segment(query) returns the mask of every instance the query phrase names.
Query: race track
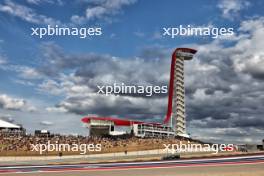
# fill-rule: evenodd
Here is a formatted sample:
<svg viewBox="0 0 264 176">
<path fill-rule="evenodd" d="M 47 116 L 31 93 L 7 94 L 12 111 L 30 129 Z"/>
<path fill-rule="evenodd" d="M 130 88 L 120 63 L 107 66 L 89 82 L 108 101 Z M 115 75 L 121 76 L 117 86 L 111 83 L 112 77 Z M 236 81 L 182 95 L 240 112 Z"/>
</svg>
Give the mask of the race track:
<svg viewBox="0 0 264 176">
<path fill-rule="evenodd" d="M 200 159 L 190 159 L 180 160 L 166 161 L 144 162 L 115 163 L 95 164 L 88 164 L 54 165 L 35 165 L 13 166 L 0 166 L 0 174 L 6 175 L 37 176 L 47 175 L 50 176 L 74 175 L 79 176 L 90 176 L 100 176 L 123 175 L 127 176 L 132 175 L 154 176 L 159 175 L 197 175 L 201 174 L 205 176 L 207 175 L 222 174 L 220 175 L 229 174 L 236 174 L 243 175 L 244 173 L 250 176 L 254 176 L 259 174 L 264 176 L 264 155 L 258 155 L 260 156 L 228 157 L 222 158 Z"/>
</svg>

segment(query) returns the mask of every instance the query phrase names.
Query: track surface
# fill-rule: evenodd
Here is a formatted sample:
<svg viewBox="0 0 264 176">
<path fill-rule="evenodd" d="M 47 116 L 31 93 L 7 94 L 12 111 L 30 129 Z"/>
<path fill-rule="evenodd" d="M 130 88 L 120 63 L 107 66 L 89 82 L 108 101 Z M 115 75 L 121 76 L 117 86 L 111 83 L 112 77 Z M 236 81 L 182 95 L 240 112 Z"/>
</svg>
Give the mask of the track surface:
<svg viewBox="0 0 264 176">
<path fill-rule="evenodd" d="M 137 169 L 147 169 L 155 173 L 154 167 L 160 169 L 168 168 L 197 167 L 207 166 L 205 167 L 214 166 L 223 167 L 230 166 L 255 165 L 262 166 L 264 172 L 264 155 L 260 155 L 258 156 L 231 157 L 222 158 L 206 159 L 195 159 L 177 160 L 167 161 L 145 162 L 140 162 L 118 163 L 92 164 L 82 164 L 60 165 L 34 165 L 12 166 L 0 166 L 0 174 L 6 175 L 8 174 L 15 175 L 20 174 L 24 175 L 23 172 L 27 175 L 35 175 L 41 173 L 48 175 L 53 175 L 56 173 L 67 173 L 75 171 L 89 172 L 96 171 L 112 171 L 129 170 L 131 171 Z"/>
</svg>

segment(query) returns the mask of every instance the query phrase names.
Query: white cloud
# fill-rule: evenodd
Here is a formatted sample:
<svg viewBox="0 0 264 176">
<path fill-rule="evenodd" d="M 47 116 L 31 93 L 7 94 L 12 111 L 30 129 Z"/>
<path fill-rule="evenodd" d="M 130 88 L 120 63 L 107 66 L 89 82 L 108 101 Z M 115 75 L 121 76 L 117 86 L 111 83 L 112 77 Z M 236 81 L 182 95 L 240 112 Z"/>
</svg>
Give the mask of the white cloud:
<svg viewBox="0 0 264 176">
<path fill-rule="evenodd" d="M 28 2 L 26 3 L 37 5 L 39 5 L 43 3 L 54 4 L 63 5 L 63 2 L 60 0 L 25 0 Z"/>
<path fill-rule="evenodd" d="M 26 86 L 34 86 L 35 84 L 33 82 L 19 79 L 14 79 L 13 81 L 16 83 Z"/>
<path fill-rule="evenodd" d="M 248 74 L 256 78 L 264 78 L 264 53 L 263 49 L 264 43 L 264 18 L 258 18 L 260 19 L 250 20 L 242 22 L 240 29 L 241 31 L 246 33 L 250 33 L 250 36 L 246 38 L 239 40 L 234 48 L 241 53 L 235 54 L 231 57 L 234 61 L 234 67 L 237 72 L 243 72 Z"/>
<path fill-rule="evenodd" d="M 144 37 L 146 35 L 144 33 L 140 31 L 136 31 L 135 33 L 134 31 L 134 35 L 138 37 Z"/>
<path fill-rule="evenodd" d="M 86 21 L 90 21 L 92 20 L 106 18 L 106 16 L 110 15 L 114 15 L 120 12 L 123 6 L 127 6 L 135 3 L 137 1 L 135 0 L 94 0 L 90 1 L 90 4 L 86 10 L 84 16 L 74 15 L 71 17 L 71 21 L 74 23 L 78 24 L 83 23 Z"/>
<path fill-rule="evenodd" d="M 24 79 L 39 79 L 43 77 L 40 72 L 38 72 L 35 68 L 22 65 L 17 65 L 7 64 L 1 65 L 0 63 L 0 69 L 7 71 L 17 72 L 19 74 L 18 76 Z M 5 60 L 2 62 L 7 63 Z"/>
<path fill-rule="evenodd" d="M 25 106 L 26 102 L 22 99 L 14 99 L 4 94 L 1 94 L 0 97 L 0 104 L 2 108 L 7 109 L 12 109 L 16 110 L 21 109 Z"/>
<path fill-rule="evenodd" d="M 230 19 L 230 20 L 234 19 L 234 17 L 238 15 L 241 10 L 246 8 L 251 5 L 250 4 L 248 1 L 244 0 L 222 0 L 218 3 L 218 7 L 222 12 L 222 17 L 225 18 Z"/>
<path fill-rule="evenodd" d="M 257 134 L 263 134 L 263 126 L 264 122 L 262 116 L 263 112 L 264 72 L 264 55 L 263 50 L 264 32 L 264 20 L 262 17 L 244 21 L 240 25 L 240 27 L 233 45 L 224 45 L 230 42 L 229 39 L 217 39 L 210 43 L 202 45 L 194 45 L 198 52 L 194 59 L 190 63 L 186 64 L 186 72 L 187 106 L 187 112 L 189 119 L 190 127 L 195 134 L 199 134 L 200 138 L 206 140 L 206 138 L 219 142 L 223 141 L 227 142 L 231 141 L 240 142 L 261 141 Z"/>
<path fill-rule="evenodd" d="M 45 126 L 49 126 L 54 125 L 54 123 L 50 121 L 42 121 L 41 120 L 40 125 Z"/>
<path fill-rule="evenodd" d="M 5 57 L 0 55 L 0 65 L 8 63 L 7 62 L 7 61 Z"/>
<path fill-rule="evenodd" d="M 43 64 L 48 66 L 45 70 L 45 74 L 49 75 L 53 75 L 53 70 L 57 70 L 56 71 L 55 76 L 43 81 L 38 87 L 40 91 L 50 94 L 63 96 L 64 99 L 56 104 L 54 109 L 48 108 L 49 111 L 57 110 L 58 107 L 62 107 L 69 111 L 77 114 L 98 113 L 110 113 L 114 115 L 119 113 L 123 114 L 130 113 L 144 114 L 144 112 L 149 113 L 161 113 L 165 108 L 165 104 L 162 103 L 164 95 L 160 98 L 157 97 L 152 99 L 145 98 L 140 95 L 127 95 L 107 97 L 96 93 L 98 91 L 96 85 L 101 85 L 112 84 L 115 82 L 123 82 L 129 85 L 167 85 L 169 64 L 171 60 L 166 56 L 167 52 L 161 52 L 156 48 L 143 53 L 142 58 L 124 59 L 107 55 L 103 55 L 91 53 L 80 55 L 71 55 L 66 53 L 53 44 L 44 46 L 49 47 L 43 50 L 47 58 L 45 60 L 49 63 Z M 149 59 L 142 59 L 146 56 Z M 65 74 L 56 74 L 57 72 Z M 67 73 L 63 71 L 67 69 Z M 149 70 L 153 70 L 150 74 Z"/>
<path fill-rule="evenodd" d="M 27 67 L 25 67 L 25 68 L 21 70 L 21 74 L 20 76 L 26 79 L 37 79 L 41 78 L 41 76 L 39 72 L 37 72 L 37 70 L 33 68 Z"/>
<path fill-rule="evenodd" d="M 84 96 L 80 96 L 74 95 L 70 96 L 61 102 L 56 106 L 62 107 L 73 113 L 80 114 L 84 115 L 93 113 L 94 114 L 118 116 L 119 115 L 123 115 L 129 116 L 134 115 L 141 115 L 141 118 L 145 114 L 159 114 L 163 111 L 165 107 L 162 103 L 166 101 L 164 98 L 154 99 L 149 100 L 143 97 L 118 96 L 112 95 L 108 96 L 91 93 Z"/>
<path fill-rule="evenodd" d="M 47 106 L 46 111 L 51 112 L 56 112 L 63 113 L 68 111 L 63 107 L 48 107 Z"/>
<path fill-rule="evenodd" d="M 0 94 L 0 108 L 6 109 L 9 110 L 13 110 L 28 111 L 33 112 L 31 111 L 36 111 L 36 108 L 35 107 L 28 104 L 26 100 L 23 99 L 13 98 L 9 96 L 4 94 Z"/>
<path fill-rule="evenodd" d="M 53 95 L 69 95 L 67 96 L 76 95 L 83 96 L 91 92 L 92 91 L 88 86 L 84 85 L 78 85 L 74 80 L 70 80 L 72 79 L 72 76 L 62 76 L 60 79 L 60 81 L 57 81 L 50 79 L 43 81 L 39 86 L 38 90 L 42 92 L 46 92 Z"/>
<path fill-rule="evenodd" d="M 37 4 L 41 3 L 41 0 L 26 0 L 28 3 L 33 4 Z"/>
<path fill-rule="evenodd" d="M 38 14 L 32 9 L 23 5 L 18 4 L 10 0 L 6 0 L 4 4 L 0 4 L 0 12 L 6 13 L 10 15 L 14 16 L 30 23 L 38 24 L 55 25 L 61 25 L 61 23 L 60 21 L 44 15 Z"/>
<path fill-rule="evenodd" d="M 63 93 L 64 92 L 63 89 L 60 84 L 53 80 L 46 80 L 40 84 L 39 87 L 39 91 L 49 92 L 49 94 L 55 95 L 59 95 Z"/>
</svg>

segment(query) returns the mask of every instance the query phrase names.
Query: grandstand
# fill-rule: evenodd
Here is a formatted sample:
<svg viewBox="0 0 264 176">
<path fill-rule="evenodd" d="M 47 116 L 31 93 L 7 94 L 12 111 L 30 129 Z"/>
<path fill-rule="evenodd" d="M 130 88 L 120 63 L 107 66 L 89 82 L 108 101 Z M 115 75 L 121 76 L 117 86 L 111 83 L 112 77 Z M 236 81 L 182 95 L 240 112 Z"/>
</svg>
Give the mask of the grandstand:
<svg viewBox="0 0 264 176">
<path fill-rule="evenodd" d="M 32 145 L 41 144 L 46 144 L 50 141 L 50 144 L 69 144 L 71 147 L 75 144 L 79 145 L 86 144 L 102 144 L 102 151 L 96 152 L 92 151 L 87 154 L 94 153 L 106 153 L 138 151 L 160 149 L 164 150 L 164 144 L 179 144 L 181 141 L 186 143 L 191 140 L 181 139 L 183 138 L 171 137 L 167 138 L 161 137 L 150 138 L 144 137 L 146 138 L 137 137 L 130 135 L 125 135 L 102 137 L 94 136 L 70 135 L 52 134 L 48 136 L 41 135 L 41 136 L 30 134 L 22 135 L 2 135 L 0 132 L 0 157 L 3 156 L 39 156 L 40 153 L 32 150 Z M 63 151 L 63 155 L 73 155 L 80 154 L 80 151 Z M 60 151 L 52 151 L 43 153 L 45 155 L 58 155 Z"/>
<path fill-rule="evenodd" d="M 0 133 L 3 134 L 9 135 L 16 134 L 25 134 L 26 131 L 25 130 L 22 126 L 17 125 L 4 120 L 0 119 Z"/>
</svg>

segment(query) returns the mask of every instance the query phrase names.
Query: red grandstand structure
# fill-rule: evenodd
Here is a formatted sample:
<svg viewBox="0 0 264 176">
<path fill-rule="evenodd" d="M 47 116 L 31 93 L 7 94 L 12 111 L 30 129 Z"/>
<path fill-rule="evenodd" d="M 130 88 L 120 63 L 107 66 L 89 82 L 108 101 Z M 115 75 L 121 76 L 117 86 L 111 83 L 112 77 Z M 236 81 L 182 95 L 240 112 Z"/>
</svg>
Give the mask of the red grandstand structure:
<svg viewBox="0 0 264 176">
<path fill-rule="evenodd" d="M 90 135 L 94 135 L 107 134 L 114 130 L 114 126 L 124 126 L 131 127 L 136 135 L 141 136 L 146 136 L 147 133 L 153 135 L 164 135 L 168 136 L 173 135 L 181 135 L 186 137 L 185 120 L 184 93 L 183 70 L 183 60 L 191 60 L 193 56 L 197 51 L 193 49 L 187 48 L 176 48 L 172 55 L 171 64 L 169 87 L 168 100 L 167 112 L 165 117 L 162 123 L 152 123 L 141 121 L 136 121 L 129 118 L 119 118 L 107 117 L 89 116 L 82 118 L 82 122 L 88 125 L 88 128 L 90 128 Z M 181 107 L 180 110 L 177 106 Z M 180 113 L 178 115 L 178 110 Z M 178 92 L 180 93 L 178 96 Z"/>
</svg>

